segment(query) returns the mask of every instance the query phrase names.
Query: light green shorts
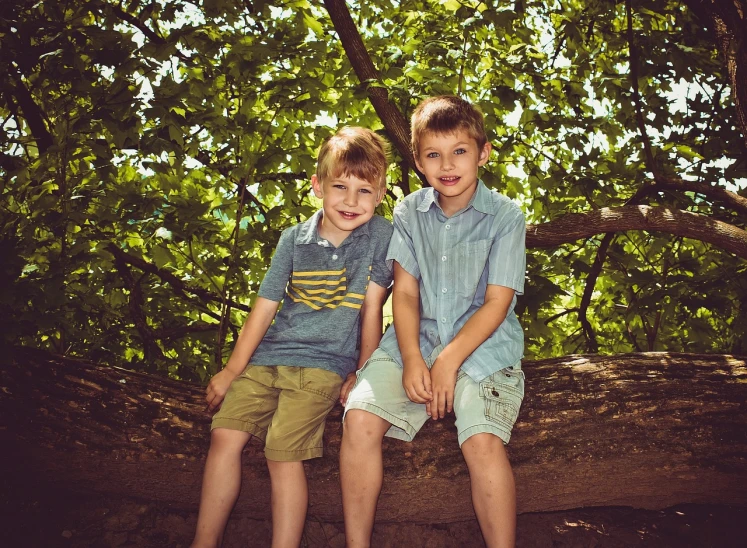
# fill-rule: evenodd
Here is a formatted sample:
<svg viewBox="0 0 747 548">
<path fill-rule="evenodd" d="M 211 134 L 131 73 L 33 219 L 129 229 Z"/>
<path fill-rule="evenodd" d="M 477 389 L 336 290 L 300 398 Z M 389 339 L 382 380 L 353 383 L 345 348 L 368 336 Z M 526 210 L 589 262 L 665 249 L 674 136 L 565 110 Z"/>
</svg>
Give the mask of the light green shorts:
<svg viewBox="0 0 747 548">
<path fill-rule="evenodd" d="M 490 433 L 499 437 L 504 443 L 508 444 L 524 395 L 524 374 L 519 363 L 505 368 L 477 383 L 461 370 L 458 374 L 455 388 L 453 409 L 456 417 L 459 446 L 471 436 L 482 433 Z M 348 398 L 345 413 L 353 409 L 361 409 L 381 417 L 391 424 L 386 436 L 411 442 L 428 418 L 425 404 L 414 403 L 408 398 L 402 385 L 403 368 L 385 352 L 378 348 L 358 373 L 357 381 Z M 424 361 L 430 369 L 442 349 L 439 345 Z"/>
<path fill-rule="evenodd" d="M 284 366 L 256 366 L 251 364 L 230 386 L 220 410 L 213 417 L 212 428 L 225 428 L 247 432 L 265 442 L 265 456 L 271 461 L 298 461 L 323 456 L 323 435 L 326 417 L 339 398 L 343 378 L 333 372 L 315 368 Z"/>
</svg>

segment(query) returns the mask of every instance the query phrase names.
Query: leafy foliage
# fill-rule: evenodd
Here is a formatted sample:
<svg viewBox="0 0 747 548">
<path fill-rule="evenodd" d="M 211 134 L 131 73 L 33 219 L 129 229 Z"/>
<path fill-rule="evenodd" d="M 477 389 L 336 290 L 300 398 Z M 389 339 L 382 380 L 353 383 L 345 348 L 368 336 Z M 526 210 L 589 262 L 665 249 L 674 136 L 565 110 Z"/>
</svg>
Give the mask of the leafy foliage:
<svg viewBox="0 0 747 548">
<path fill-rule="evenodd" d="M 304 1 L 277 3 L 206 0 L 47 2 L 7 0 L 0 23 L 2 70 L 0 188 L 0 321 L 4 340 L 188 379 L 204 378 L 219 368 L 248 310 L 282 228 L 308 217 L 318 206 L 309 193 L 318 145 L 340 124 L 362 125 L 386 132 L 366 98 L 366 84 L 358 83 L 324 7 Z M 681 3 L 670 0 L 632 1 L 630 29 L 625 4 L 598 1 L 545 2 L 519 1 L 494 8 L 478 1 L 350 3 L 356 23 L 391 100 L 406 117 L 421 98 L 432 94 L 459 93 L 482 107 L 495 149 L 483 180 L 522 203 L 530 223 L 543 223 L 562 214 L 625 204 L 656 174 L 734 189 L 744 185 L 747 167 L 725 73 L 708 30 Z M 642 350 L 747 352 L 747 268 L 744 262 L 704 243 L 661 234 L 625 232 L 615 235 L 597 279 L 587 317 L 603 352 Z M 577 314 L 601 237 L 530 253 L 527 294 L 519 301 L 529 355 L 537 357 L 585 351 L 590 343 Z M 646 202 L 701 213 L 744 228 L 745 213 L 691 191 L 650 193 Z M 397 198 L 420 185 L 400 157 L 390 169 L 391 191 L 381 213 L 388 214 Z M 631 38 L 640 58 L 631 62 Z"/>
</svg>

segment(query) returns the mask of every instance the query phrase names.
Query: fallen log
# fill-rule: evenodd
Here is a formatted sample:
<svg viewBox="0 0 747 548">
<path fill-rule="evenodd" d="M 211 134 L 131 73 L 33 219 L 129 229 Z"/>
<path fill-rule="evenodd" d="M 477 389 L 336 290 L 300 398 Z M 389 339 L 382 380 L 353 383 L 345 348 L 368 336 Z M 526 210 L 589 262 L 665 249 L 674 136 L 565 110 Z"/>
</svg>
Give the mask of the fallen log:
<svg viewBox="0 0 747 548">
<path fill-rule="evenodd" d="M 684 503 L 747 505 L 747 357 L 664 353 L 641 353 L 610 356 L 587 355 L 526 362 L 527 395 L 508 450 L 516 477 L 519 513 L 599 506 L 627 506 L 654 510 Z M 6 448 L 6 474 L 28 474 L 54 488 L 81 494 L 121 495 L 194 511 L 198 503 L 203 464 L 209 443 L 209 421 L 201 386 L 22 349 L 4 354 L 0 382 L 0 438 Z M 468 475 L 456 441 L 453 419 L 428 423 L 413 443 L 385 441 L 385 482 L 376 518 L 381 522 L 446 523 L 472 519 Z M 306 463 L 310 484 L 310 517 L 327 522 L 342 521 L 337 465 L 341 433 L 339 406 L 330 415 L 325 436 L 326 456 Z M 260 445 L 253 440 L 244 452 L 244 487 L 235 512 L 255 518 L 269 517 L 269 480 Z"/>
</svg>

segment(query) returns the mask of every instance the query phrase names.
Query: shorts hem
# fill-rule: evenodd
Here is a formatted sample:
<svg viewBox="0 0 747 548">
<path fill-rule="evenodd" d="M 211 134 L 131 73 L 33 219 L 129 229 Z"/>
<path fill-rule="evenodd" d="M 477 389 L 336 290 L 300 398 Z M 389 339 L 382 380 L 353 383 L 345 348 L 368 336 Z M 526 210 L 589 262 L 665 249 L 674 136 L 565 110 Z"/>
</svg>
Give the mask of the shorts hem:
<svg viewBox="0 0 747 548">
<path fill-rule="evenodd" d="M 508 430 L 485 424 L 473 426 L 468 428 L 458 434 L 458 443 L 460 447 L 471 437 L 478 434 L 485 433 L 492 434 L 498 437 L 502 440 L 504 445 L 508 445 L 512 433 Z"/>
<path fill-rule="evenodd" d="M 384 436 L 408 442 L 412 442 L 419 429 L 404 420 L 399 418 L 379 406 L 366 402 L 358 401 L 356 402 L 349 402 L 345 409 L 343 416 L 343 422 L 347 412 L 353 409 L 363 410 L 371 413 L 389 422 L 395 429 L 389 428 Z"/>
<path fill-rule="evenodd" d="M 323 456 L 323 447 L 317 447 L 299 450 L 289 450 L 273 449 L 265 447 L 264 451 L 265 456 L 268 460 L 284 462 L 294 462 L 306 460 Z"/>
<path fill-rule="evenodd" d="M 268 432 L 255 424 L 245 420 L 225 417 L 218 417 L 213 419 L 211 426 L 211 431 L 216 428 L 224 428 L 232 430 L 236 430 L 248 433 L 264 441 Z"/>
</svg>

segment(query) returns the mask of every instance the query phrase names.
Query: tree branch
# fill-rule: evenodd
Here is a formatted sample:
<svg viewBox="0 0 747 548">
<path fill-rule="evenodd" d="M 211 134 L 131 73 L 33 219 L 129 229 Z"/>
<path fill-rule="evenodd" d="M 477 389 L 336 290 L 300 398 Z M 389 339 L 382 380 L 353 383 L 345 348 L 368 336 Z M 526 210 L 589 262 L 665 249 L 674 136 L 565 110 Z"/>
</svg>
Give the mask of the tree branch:
<svg viewBox="0 0 747 548">
<path fill-rule="evenodd" d="M 115 255 L 115 264 L 118 271 L 130 292 L 128 301 L 128 305 L 132 319 L 143 343 L 144 355 L 144 359 L 147 366 L 155 360 L 164 360 L 165 358 L 160 348 L 155 339 L 155 335 L 151 329 L 147 322 L 147 318 L 143 309 L 144 301 L 140 284 L 140 280 L 136 281 L 133 277 L 127 264 L 121 255 Z"/>
<path fill-rule="evenodd" d="M 697 193 L 719 202 L 742 214 L 747 214 L 747 198 L 743 197 L 736 193 L 725 189 L 721 187 L 699 182 L 687 181 L 677 177 L 663 176 L 653 184 L 643 186 L 629 202 L 634 203 L 649 195 L 666 190 Z"/>
<path fill-rule="evenodd" d="M 538 225 L 527 225 L 527 234 L 526 243 L 528 248 L 546 248 L 572 242 L 606 232 L 622 232 L 630 230 L 642 230 L 669 233 L 710 243 L 743 258 L 747 258 L 747 232 L 730 224 L 702 215 L 670 208 L 631 205 L 615 208 L 603 208 L 586 213 L 566 214 L 552 221 Z"/>
<path fill-rule="evenodd" d="M 344 0 L 324 0 L 325 5 L 348 58 L 360 82 L 365 86 L 370 100 L 402 158 L 407 160 L 410 166 L 418 175 L 423 183 L 427 184 L 425 178 L 416 168 L 410 145 L 410 133 L 407 121 L 394 104 L 388 100 L 388 91 L 381 81 L 380 76 L 371 59 Z"/>
<path fill-rule="evenodd" d="M 222 303 L 221 297 L 212 293 L 206 289 L 193 287 L 189 286 L 181 280 L 169 272 L 159 268 L 155 265 L 139 258 L 131 256 L 112 243 L 109 243 L 105 248 L 114 255 L 115 259 L 121 260 L 125 263 L 136 267 L 145 272 L 153 274 L 157 276 L 169 284 L 181 293 L 191 293 L 200 297 L 207 301 L 213 302 Z M 250 312 L 251 308 L 235 301 L 230 301 L 233 307 L 246 312 Z"/>
</svg>

